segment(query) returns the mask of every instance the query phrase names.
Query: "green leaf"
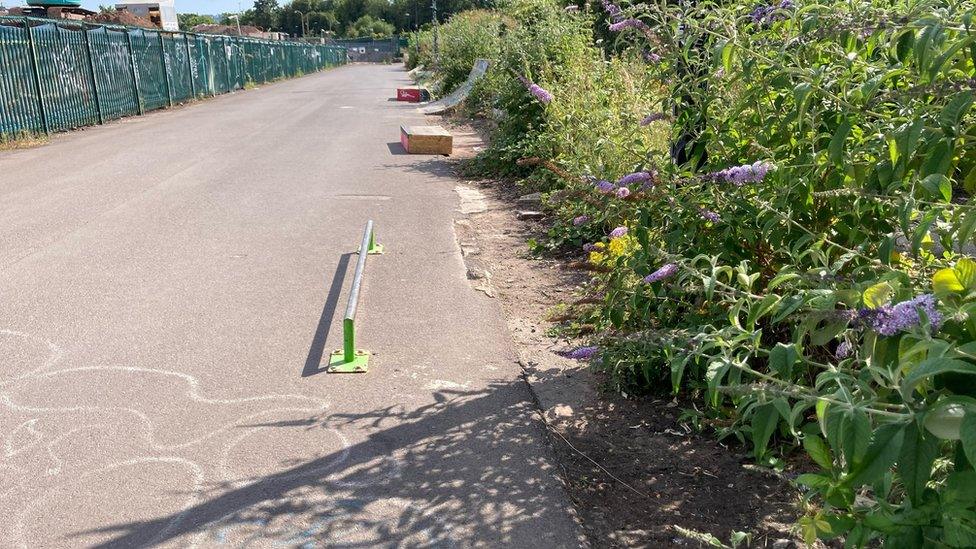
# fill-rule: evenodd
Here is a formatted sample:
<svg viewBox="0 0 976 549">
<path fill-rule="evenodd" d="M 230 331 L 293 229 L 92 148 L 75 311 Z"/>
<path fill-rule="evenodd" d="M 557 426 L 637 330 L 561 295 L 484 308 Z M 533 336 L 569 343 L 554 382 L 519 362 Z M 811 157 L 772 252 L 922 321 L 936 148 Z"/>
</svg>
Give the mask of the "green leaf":
<svg viewBox="0 0 976 549">
<path fill-rule="evenodd" d="M 971 194 L 976 193 L 976 165 L 969 172 L 963 182 L 963 188 Z"/>
<path fill-rule="evenodd" d="M 731 74 L 732 72 L 732 58 L 734 43 L 733 41 L 729 41 L 723 46 L 722 51 L 722 64 L 725 72 Z"/>
<path fill-rule="evenodd" d="M 966 410 L 962 423 L 960 431 L 960 440 L 967 459 L 972 463 L 976 463 L 976 408 L 971 407 Z"/>
<path fill-rule="evenodd" d="M 953 401 L 953 396 L 940 401 L 937 405 L 932 407 L 925 415 L 924 424 L 927 430 L 940 439 L 947 440 L 960 440 L 962 435 L 962 425 L 966 411 L 966 409 L 963 405 Z"/>
<path fill-rule="evenodd" d="M 961 503 L 965 505 L 972 505 L 973 501 L 976 501 L 976 471 L 965 471 L 952 473 L 946 479 L 945 491 L 943 495 L 943 504 L 946 505 Z"/>
<path fill-rule="evenodd" d="M 754 446 L 754 455 L 757 459 L 762 457 L 765 454 L 768 443 L 778 423 L 780 415 L 773 405 L 770 403 L 761 406 L 756 409 L 752 422 L 752 439 Z"/>
<path fill-rule="evenodd" d="M 922 381 L 940 374 L 951 372 L 976 375 L 976 365 L 960 360 L 940 357 L 926 360 L 920 363 L 906 375 L 901 385 L 901 391 L 902 395 L 907 397 L 914 389 Z"/>
<path fill-rule="evenodd" d="M 712 361 L 707 368 L 706 376 L 710 396 L 710 400 L 713 406 L 717 406 L 719 394 L 717 390 L 718 386 L 731 366 L 727 362 L 721 361 Z"/>
<path fill-rule="evenodd" d="M 922 174 L 923 178 L 933 174 L 941 174 L 945 175 L 948 171 L 952 161 L 951 147 L 948 141 L 940 138 L 930 150 L 923 166 Z"/>
<path fill-rule="evenodd" d="M 919 184 L 933 197 L 940 197 L 947 201 L 951 201 L 952 195 L 952 189 L 950 180 L 943 173 L 934 173 L 924 178 Z"/>
<path fill-rule="evenodd" d="M 812 459 L 825 470 L 831 470 L 833 466 L 833 459 L 830 451 L 827 445 L 821 437 L 814 435 L 806 435 L 803 439 L 803 446 Z"/>
<path fill-rule="evenodd" d="M 959 293 L 965 290 L 965 287 L 959 279 L 955 270 L 951 268 L 945 268 L 936 272 L 932 278 L 932 287 L 934 293 L 941 296 L 954 293 Z"/>
<path fill-rule="evenodd" d="M 851 412 L 847 412 L 849 419 L 845 424 L 844 441 L 843 445 L 844 449 L 845 458 L 852 468 L 859 465 L 866 452 L 871 433 L 871 426 L 869 416 L 862 410 L 856 409 Z"/>
<path fill-rule="evenodd" d="M 927 238 L 930 238 L 930 229 L 937 218 L 939 211 L 934 209 L 931 209 L 924 214 L 916 229 L 912 239 L 912 253 L 917 254 L 921 246 L 922 241 Z"/>
<path fill-rule="evenodd" d="M 941 125 L 955 134 L 959 135 L 959 124 L 972 105 L 974 100 L 972 91 L 965 91 L 957 94 L 947 103 L 940 114 L 939 120 Z"/>
<path fill-rule="evenodd" d="M 901 33 L 901 34 L 897 39 L 895 48 L 897 59 L 904 64 L 911 54 L 915 43 L 915 33 L 914 29 L 909 29 Z"/>
<path fill-rule="evenodd" d="M 976 526 L 971 519 L 967 520 L 967 517 L 952 514 L 943 518 L 943 527 L 945 543 L 950 547 L 961 548 L 969 548 L 976 547 Z"/>
<path fill-rule="evenodd" d="M 792 368 L 798 357 L 796 347 L 792 344 L 788 345 L 781 343 L 777 343 L 775 347 L 769 351 L 769 366 L 771 370 L 776 372 L 781 379 L 788 380 L 792 378 Z"/>
<path fill-rule="evenodd" d="M 797 295 L 792 295 L 785 298 L 778 304 L 777 311 L 771 320 L 774 324 L 779 322 L 800 308 L 804 303 L 804 297 Z"/>
<path fill-rule="evenodd" d="M 876 430 L 862 461 L 845 481 L 847 485 L 855 488 L 862 485 L 869 485 L 879 480 L 882 476 L 895 462 L 900 453 L 904 437 L 905 424 L 886 424 Z"/>
<path fill-rule="evenodd" d="M 939 452 L 938 439 L 927 434 L 927 431 L 921 430 L 916 422 L 912 422 L 906 427 L 901 454 L 898 461 L 898 473 L 902 480 L 906 493 L 913 505 L 919 506 L 927 483 L 931 475 L 932 465 Z"/>
<path fill-rule="evenodd" d="M 954 271 L 959 282 L 964 286 L 967 291 L 972 291 L 976 290 L 976 261 L 968 258 L 964 258 L 959 260 L 953 268 Z"/>
<path fill-rule="evenodd" d="M 851 130 L 851 126 L 848 120 L 844 119 L 839 125 L 834 133 L 828 146 L 828 159 L 837 166 L 841 166 L 843 155 L 845 142 Z"/>
<path fill-rule="evenodd" d="M 825 488 L 829 486 L 831 482 L 831 478 L 828 476 L 820 474 L 806 473 L 798 476 L 795 480 L 796 483 L 802 486 L 819 489 Z"/>
</svg>

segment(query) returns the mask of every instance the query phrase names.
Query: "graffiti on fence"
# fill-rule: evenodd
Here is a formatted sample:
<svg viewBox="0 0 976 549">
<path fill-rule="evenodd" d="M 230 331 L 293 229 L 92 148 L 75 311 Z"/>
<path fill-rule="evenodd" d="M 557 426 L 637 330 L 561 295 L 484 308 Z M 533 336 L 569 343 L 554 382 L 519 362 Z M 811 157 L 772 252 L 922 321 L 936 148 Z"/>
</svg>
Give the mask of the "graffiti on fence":
<svg viewBox="0 0 976 549">
<path fill-rule="evenodd" d="M 249 82 L 258 83 L 310 73 L 346 62 L 345 49 L 335 46 L 189 33 L 173 33 L 64 21 L 56 21 L 17 17 L 0 17 L 0 106 L 0 140 L 6 136 L 64 130 L 155 109 L 203 95 L 214 95 L 242 88 Z"/>
</svg>

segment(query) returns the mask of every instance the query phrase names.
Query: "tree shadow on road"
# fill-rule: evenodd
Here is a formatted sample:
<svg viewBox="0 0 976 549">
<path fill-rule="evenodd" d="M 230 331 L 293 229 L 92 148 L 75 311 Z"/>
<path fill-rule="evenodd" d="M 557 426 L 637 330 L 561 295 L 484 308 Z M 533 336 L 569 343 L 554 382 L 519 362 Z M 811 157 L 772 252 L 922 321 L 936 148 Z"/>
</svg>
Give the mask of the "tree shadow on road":
<svg viewBox="0 0 976 549">
<path fill-rule="evenodd" d="M 296 417 L 239 427 L 290 430 L 295 440 L 335 432 L 343 443 L 312 460 L 287 465 L 279 461 L 275 473 L 212 486 L 192 506 L 180 512 L 150 520 L 113 525 L 94 531 L 114 536 L 96 547 L 129 547 L 193 539 L 202 545 L 261 543 L 296 546 L 324 544 L 331 547 L 526 546 L 560 547 L 578 545 L 572 513 L 549 461 L 542 428 L 523 381 L 493 383 L 483 391 L 439 390 L 433 393 L 434 402 L 412 410 L 396 405 L 365 412 Z"/>
</svg>

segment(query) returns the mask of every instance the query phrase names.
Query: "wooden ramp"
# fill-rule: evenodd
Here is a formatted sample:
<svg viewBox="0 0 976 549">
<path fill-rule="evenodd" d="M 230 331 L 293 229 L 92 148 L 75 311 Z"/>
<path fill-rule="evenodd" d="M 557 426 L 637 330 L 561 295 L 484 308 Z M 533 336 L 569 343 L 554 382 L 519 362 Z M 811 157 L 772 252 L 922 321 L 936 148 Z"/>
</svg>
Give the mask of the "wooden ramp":
<svg viewBox="0 0 976 549">
<path fill-rule="evenodd" d="M 401 143 L 406 151 L 411 154 L 430 154 L 451 155 L 453 146 L 453 137 L 449 132 L 440 126 L 401 126 Z"/>
</svg>

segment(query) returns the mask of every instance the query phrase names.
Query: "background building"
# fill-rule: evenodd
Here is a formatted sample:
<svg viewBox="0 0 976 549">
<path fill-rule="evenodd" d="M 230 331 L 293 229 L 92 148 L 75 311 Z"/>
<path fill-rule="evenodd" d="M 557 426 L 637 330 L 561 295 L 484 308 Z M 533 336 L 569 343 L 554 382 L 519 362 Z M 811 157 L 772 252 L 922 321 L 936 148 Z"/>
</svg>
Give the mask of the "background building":
<svg viewBox="0 0 976 549">
<path fill-rule="evenodd" d="M 127 11 L 137 16 L 145 18 L 153 22 L 157 26 L 164 30 L 175 31 L 179 30 L 179 26 L 175 4 L 175 0 L 163 0 L 156 2 L 143 2 L 121 3 L 115 5 L 117 11 Z"/>
</svg>

